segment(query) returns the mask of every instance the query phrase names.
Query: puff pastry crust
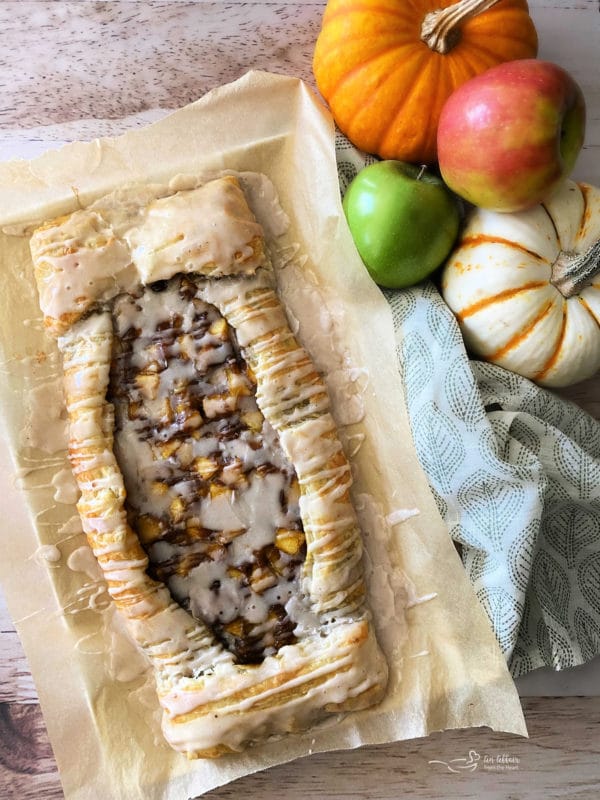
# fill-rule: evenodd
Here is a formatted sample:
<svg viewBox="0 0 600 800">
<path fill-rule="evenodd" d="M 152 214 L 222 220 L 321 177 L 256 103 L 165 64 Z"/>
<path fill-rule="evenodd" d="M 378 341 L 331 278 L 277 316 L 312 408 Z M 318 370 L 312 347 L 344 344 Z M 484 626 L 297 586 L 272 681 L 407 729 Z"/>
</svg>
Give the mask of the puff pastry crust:
<svg viewBox="0 0 600 800">
<path fill-rule="evenodd" d="M 365 606 L 361 534 L 350 496 L 351 473 L 336 430 L 325 385 L 305 349 L 294 338 L 278 295 L 262 229 L 253 215 L 238 179 L 229 175 L 184 191 L 170 192 L 151 187 L 135 193 L 119 192 L 69 216 L 43 224 L 32 236 L 31 249 L 45 324 L 62 351 L 71 466 L 81 493 L 77 508 L 90 544 L 106 578 L 110 595 L 154 669 L 166 741 L 190 757 L 215 757 L 275 735 L 304 730 L 327 715 L 368 707 L 383 698 L 388 673 Z"/>
</svg>

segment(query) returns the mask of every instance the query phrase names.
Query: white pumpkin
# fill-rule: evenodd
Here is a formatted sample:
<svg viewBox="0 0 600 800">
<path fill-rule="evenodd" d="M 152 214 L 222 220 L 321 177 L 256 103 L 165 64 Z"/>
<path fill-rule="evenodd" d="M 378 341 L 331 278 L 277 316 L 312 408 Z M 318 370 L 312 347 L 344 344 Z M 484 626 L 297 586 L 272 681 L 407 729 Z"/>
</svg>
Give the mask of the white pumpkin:
<svg viewBox="0 0 600 800">
<path fill-rule="evenodd" d="M 467 348 L 475 355 L 550 387 L 563 387 L 593 376 L 600 367 L 600 189 L 585 184 L 566 181 L 548 201 L 530 210 L 510 214 L 474 209 L 442 273 L 442 295 L 458 319 Z"/>
</svg>

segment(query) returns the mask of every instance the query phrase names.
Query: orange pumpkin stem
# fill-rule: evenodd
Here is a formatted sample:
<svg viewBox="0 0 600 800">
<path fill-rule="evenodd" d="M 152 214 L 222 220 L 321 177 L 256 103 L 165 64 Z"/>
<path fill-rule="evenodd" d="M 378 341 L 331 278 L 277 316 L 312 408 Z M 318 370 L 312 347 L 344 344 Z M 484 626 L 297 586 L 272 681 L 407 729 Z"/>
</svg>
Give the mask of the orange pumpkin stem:
<svg viewBox="0 0 600 800">
<path fill-rule="evenodd" d="M 600 271 L 600 239 L 594 243 L 582 254 L 562 251 L 552 266 L 551 282 L 562 294 L 566 298 L 579 294 L 586 286 L 590 285 L 594 278 Z"/>
<path fill-rule="evenodd" d="M 421 29 L 421 39 L 430 49 L 443 55 L 449 52 L 458 42 L 460 38 L 460 25 L 467 19 L 487 10 L 496 4 L 500 0 L 462 0 L 446 8 L 429 12 L 424 18 Z"/>
</svg>

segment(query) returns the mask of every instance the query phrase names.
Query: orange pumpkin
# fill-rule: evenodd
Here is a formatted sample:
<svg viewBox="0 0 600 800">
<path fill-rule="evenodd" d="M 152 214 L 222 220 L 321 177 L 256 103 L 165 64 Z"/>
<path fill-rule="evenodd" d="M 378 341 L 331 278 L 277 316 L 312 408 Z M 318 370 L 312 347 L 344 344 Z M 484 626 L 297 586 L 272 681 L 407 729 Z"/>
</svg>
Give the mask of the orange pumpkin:
<svg viewBox="0 0 600 800">
<path fill-rule="evenodd" d="M 472 77 L 503 61 L 534 57 L 537 53 L 537 34 L 525 0 L 398 0 L 328 0 L 314 54 L 313 68 L 318 88 L 326 101 L 339 128 L 359 149 L 387 158 L 429 164 L 436 160 L 436 137 L 438 121 L 442 106 L 453 90 Z"/>
</svg>

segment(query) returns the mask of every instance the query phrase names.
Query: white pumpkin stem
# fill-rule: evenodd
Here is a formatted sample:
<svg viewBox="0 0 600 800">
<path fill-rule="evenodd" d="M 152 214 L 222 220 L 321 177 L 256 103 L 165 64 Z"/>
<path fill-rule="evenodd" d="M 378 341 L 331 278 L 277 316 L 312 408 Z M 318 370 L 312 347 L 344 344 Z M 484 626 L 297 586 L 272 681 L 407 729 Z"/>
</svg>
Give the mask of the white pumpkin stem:
<svg viewBox="0 0 600 800">
<path fill-rule="evenodd" d="M 587 251 L 578 255 L 572 252 L 562 251 L 552 266 L 551 282 L 566 299 L 578 294 L 591 283 L 593 279 L 600 271 L 600 238 L 589 247 Z"/>
<path fill-rule="evenodd" d="M 421 29 L 421 40 L 427 44 L 431 49 L 441 54 L 446 54 L 457 44 L 460 38 L 460 25 L 467 19 L 487 10 L 496 4 L 500 0 L 462 0 L 446 8 L 429 12 L 424 18 Z"/>
</svg>

